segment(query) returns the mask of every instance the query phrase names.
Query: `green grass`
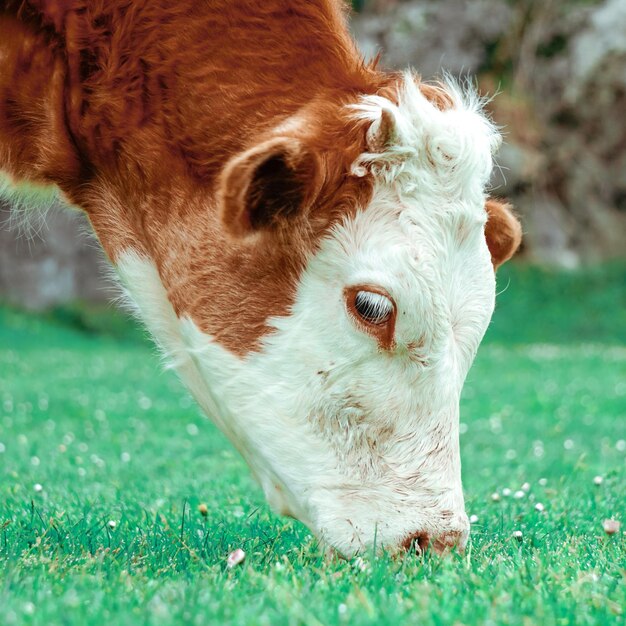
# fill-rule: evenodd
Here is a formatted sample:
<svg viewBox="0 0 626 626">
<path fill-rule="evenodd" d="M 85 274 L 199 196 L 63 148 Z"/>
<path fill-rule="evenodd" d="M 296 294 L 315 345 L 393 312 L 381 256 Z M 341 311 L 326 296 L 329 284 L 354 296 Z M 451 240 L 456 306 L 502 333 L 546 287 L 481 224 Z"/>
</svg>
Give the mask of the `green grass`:
<svg viewBox="0 0 626 626">
<path fill-rule="evenodd" d="M 486 341 L 469 376 L 462 403 L 462 455 L 468 513 L 479 516 L 465 555 L 392 558 L 366 555 L 362 562 L 326 562 L 316 542 L 299 523 L 273 516 L 244 464 L 219 432 L 202 417 L 173 375 L 162 371 L 153 350 L 132 327 L 114 315 L 96 315 L 74 307 L 38 317 L 0 307 L 0 623 L 4 625 L 269 624 L 624 624 L 626 607 L 626 535 L 605 535 L 601 521 L 612 517 L 626 522 L 626 455 L 620 442 L 626 439 L 626 265 L 566 275 L 512 266 L 500 274 L 501 301 Z M 245 564 L 230 571 L 224 566 L 228 553 L 238 546 L 247 552 Z M 521 499 L 501 495 L 505 487 L 515 492 L 527 481 L 531 488 Z M 200 502 L 208 506 L 207 518 L 198 512 Z M 521 543 L 512 536 L 516 529 L 524 533 Z M 593 484 L 596 474 L 604 477 L 601 486 Z"/>
</svg>

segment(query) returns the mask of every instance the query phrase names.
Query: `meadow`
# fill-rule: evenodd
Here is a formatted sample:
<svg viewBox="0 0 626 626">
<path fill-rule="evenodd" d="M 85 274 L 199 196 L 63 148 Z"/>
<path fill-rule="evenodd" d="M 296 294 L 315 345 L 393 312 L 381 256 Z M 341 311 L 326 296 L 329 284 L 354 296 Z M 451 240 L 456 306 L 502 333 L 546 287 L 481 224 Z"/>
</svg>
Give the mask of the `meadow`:
<svg viewBox="0 0 626 626">
<path fill-rule="evenodd" d="M 515 265 L 500 270 L 498 310 L 466 384 L 461 406 L 461 441 L 467 510 L 473 517 L 471 542 L 464 554 L 391 557 L 368 554 L 350 561 L 327 560 L 321 547 L 302 524 L 272 515 L 242 460 L 223 437 L 200 412 L 172 373 L 164 372 L 153 347 L 135 325 L 114 312 L 72 307 L 37 316 L 0 306 L 0 623 L 4 626 L 25 625 L 294 624 L 542 624 L 622 624 L 626 621 L 626 265 L 619 264 L 564 274 Z M 226 556 L 238 547 L 247 552 L 244 563 L 229 570 Z M 602 527 L 606 518 L 623 522 L 619 531 L 609 536 Z"/>
</svg>

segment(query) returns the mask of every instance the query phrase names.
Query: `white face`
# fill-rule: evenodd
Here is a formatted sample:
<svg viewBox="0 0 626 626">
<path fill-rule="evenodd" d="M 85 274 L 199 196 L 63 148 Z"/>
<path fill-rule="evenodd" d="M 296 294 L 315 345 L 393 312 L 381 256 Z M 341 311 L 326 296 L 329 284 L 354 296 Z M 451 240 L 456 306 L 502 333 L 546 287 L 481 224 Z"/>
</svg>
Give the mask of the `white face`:
<svg viewBox="0 0 626 626">
<path fill-rule="evenodd" d="M 429 540 L 440 546 L 466 543 L 468 529 L 462 490 L 458 434 L 460 393 L 467 373 L 492 314 L 495 294 L 494 274 L 484 234 L 484 186 L 490 171 L 493 130 L 483 118 L 466 108 L 446 113 L 428 110 L 428 125 L 421 126 L 419 145 L 426 147 L 398 163 L 398 151 L 406 155 L 399 119 L 396 145 L 383 157 L 365 156 L 355 167 L 372 167 L 377 181 L 371 203 L 331 231 L 302 274 L 290 316 L 273 319 L 274 332 L 266 336 L 261 349 L 240 360 L 186 319 L 179 320 L 170 307 L 154 267 L 131 252 L 120 259 L 119 269 L 149 327 L 201 405 L 246 458 L 272 506 L 280 513 L 292 515 L 346 556 L 375 545 L 395 549 L 413 540 L 423 546 Z M 363 306 L 353 307 L 356 292 L 362 303 L 375 302 L 384 324 L 393 315 L 392 333 L 382 342 L 365 318 L 377 314 Z M 377 102 L 365 104 L 364 110 L 375 119 Z M 394 114 L 418 116 L 421 112 L 403 111 L 402 104 Z"/>
</svg>

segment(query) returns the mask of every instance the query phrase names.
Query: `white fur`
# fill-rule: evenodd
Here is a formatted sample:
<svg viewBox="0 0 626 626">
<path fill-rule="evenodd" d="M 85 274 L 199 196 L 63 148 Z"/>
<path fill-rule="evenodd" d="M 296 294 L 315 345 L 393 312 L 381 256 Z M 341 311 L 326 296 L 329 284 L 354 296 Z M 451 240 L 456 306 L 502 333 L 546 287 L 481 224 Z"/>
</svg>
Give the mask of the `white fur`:
<svg viewBox="0 0 626 626">
<path fill-rule="evenodd" d="M 379 97 L 366 97 L 358 112 L 376 122 L 383 107 L 394 111 L 395 141 L 383 154 L 363 154 L 354 168 L 371 168 L 377 182 L 370 205 L 331 231 L 303 272 L 291 314 L 271 320 L 275 331 L 267 335 L 260 350 L 240 360 L 199 329 L 190 318 L 177 319 L 153 263 L 129 250 L 119 258 L 118 270 L 150 331 L 208 415 L 218 424 L 245 457 L 275 510 L 295 516 L 347 556 L 376 544 L 393 548 L 414 532 L 465 542 L 468 530 L 462 494 L 458 434 L 458 407 L 462 385 L 493 310 L 495 281 L 484 236 L 484 190 L 491 168 L 491 153 L 498 141 L 494 127 L 480 114 L 476 99 L 466 100 L 453 88 L 454 110 L 438 111 L 406 80 L 399 107 Z M 374 339 L 360 330 L 345 309 L 344 288 L 362 284 L 377 285 L 391 295 L 397 306 L 395 345 L 391 351 L 381 351 Z"/>
<path fill-rule="evenodd" d="M 371 131 L 375 132 L 378 128 L 383 110 L 390 114 L 394 122 L 391 141 L 383 152 L 364 153 L 354 166 L 354 173 L 361 174 L 368 168 L 385 184 L 398 188 L 404 195 L 431 191 L 444 199 L 463 199 L 469 194 L 483 194 L 492 169 L 492 156 L 501 143 L 501 137 L 496 127 L 482 111 L 484 102 L 469 85 L 464 91 L 452 78 L 447 78 L 443 86 L 454 104 L 451 108 L 440 110 L 423 95 L 411 74 L 407 72 L 400 88 L 397 104 L 388 99 L 375 95 L 364 96 L 358 105 L 352 105 L 356 117 L 372 121 Z"/>
</svg>

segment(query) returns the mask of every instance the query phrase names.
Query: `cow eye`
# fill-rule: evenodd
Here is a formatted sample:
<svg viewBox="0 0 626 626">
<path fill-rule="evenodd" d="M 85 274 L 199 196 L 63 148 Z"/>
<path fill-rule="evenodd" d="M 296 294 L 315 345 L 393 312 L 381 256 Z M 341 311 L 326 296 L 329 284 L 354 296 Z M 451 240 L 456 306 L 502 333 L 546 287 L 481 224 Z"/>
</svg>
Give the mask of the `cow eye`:
<svg viewBox="0 0 626 626">
<path fill-rule="evenodd" d="M 384 324 L 391 319 L 394 311 L 394 305 L 390 298 L 382 294 L 363 290 L 358 290 L 354 296 L 354 311 L 361 320 L 369 324 L 379 325 Z"/>
<path fill-rule="evenodd" d="M 346 307 L 350 315 L 354 320 L 361 331 L 366 333 L 376 340 L 381 349 L 388 350 L 393 348 L 395 339 L 396 304 L 390 295 L 383 289 L 377 286 L 360 285 L 345 288 L 344 293 Z"/>
</svg>

